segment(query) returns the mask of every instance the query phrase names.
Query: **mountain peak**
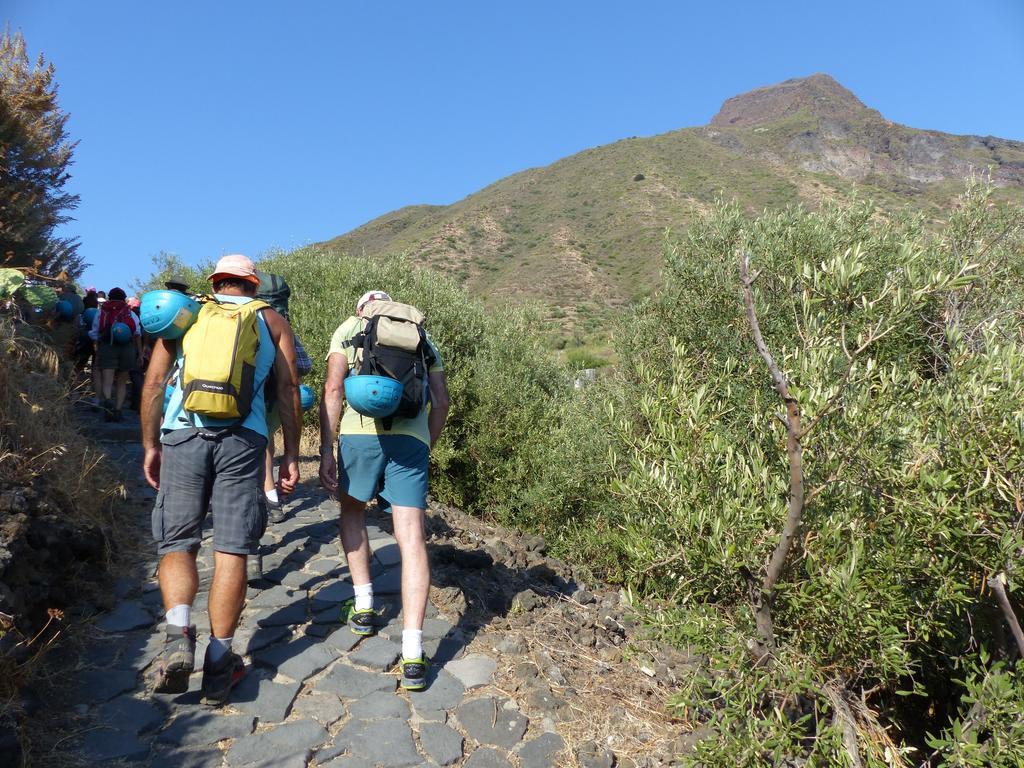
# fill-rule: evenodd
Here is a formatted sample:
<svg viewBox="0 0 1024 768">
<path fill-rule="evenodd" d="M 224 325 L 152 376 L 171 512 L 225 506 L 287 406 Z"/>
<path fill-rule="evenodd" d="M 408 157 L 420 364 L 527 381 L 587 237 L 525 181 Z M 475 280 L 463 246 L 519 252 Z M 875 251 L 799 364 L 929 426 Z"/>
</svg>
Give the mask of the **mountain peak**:
<svg viewBox="0 0 1024 768">
<path fill-rule="evenodd" d="M 869 115 L 880 118 L 879 113 L 866 107 L 855 95 L 827 74 L 817 73 L 808 77 L 791 79 L 778 84 L 755 89 L 726 100 L 711 122 L 714 127 L 748 127 L 777 121 L 799 111 L 807 112 L 817 117 L 843 122 L 857 115 Z"/>
</svg>

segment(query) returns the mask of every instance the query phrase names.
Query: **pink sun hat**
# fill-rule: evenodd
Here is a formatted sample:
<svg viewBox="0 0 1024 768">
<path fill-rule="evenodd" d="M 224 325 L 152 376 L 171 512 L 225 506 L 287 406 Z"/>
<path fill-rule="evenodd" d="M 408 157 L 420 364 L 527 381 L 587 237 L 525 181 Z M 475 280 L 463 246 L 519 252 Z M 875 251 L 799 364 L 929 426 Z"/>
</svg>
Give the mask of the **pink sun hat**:
<svg viewBox="0 0 1024 768">
<path fill-rule="evenodd" d="M 236 277 L 244 279 L 258 286 L 260 281 L 256 273 L 255 264 L 246 256 L 239 254 L 232 254 L 220 258 L 216 264 L 214 270 L 207 278 L 212 282 L 229 277 Z"/>
</svg>

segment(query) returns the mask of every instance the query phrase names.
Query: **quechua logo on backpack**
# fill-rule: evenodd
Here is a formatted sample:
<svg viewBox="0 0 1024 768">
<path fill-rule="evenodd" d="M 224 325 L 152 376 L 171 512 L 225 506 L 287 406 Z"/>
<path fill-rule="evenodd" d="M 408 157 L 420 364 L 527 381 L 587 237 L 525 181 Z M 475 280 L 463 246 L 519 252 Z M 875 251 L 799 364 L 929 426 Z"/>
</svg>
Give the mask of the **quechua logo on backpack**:
<svg viewBox="0 0 1024 768">
<path fill-rule="evenodd" d="M 187 414 L 197 414 L 206 418 L 243 420 L 250 413 L 254 396 L 256 357 L 259 346 L 258 312 L 269 305 L 256 299 L 243 304 L 222 303 L 209 298 L 202 306 L 195 322 L 182 340 L 183 359 L 181 381 L 184 397 L 183 406 Z"/>
</svg>

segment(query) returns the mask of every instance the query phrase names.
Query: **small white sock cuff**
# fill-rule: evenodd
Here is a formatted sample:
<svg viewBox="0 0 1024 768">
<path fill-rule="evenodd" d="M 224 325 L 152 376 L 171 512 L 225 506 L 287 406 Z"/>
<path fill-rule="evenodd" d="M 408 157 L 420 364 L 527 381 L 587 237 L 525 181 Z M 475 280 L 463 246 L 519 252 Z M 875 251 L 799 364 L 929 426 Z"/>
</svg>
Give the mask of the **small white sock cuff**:
<svg viewBox="0 0 1024 768">
<path fill-rule="evenodd" d="M 265 491 L 265 495 L 268 500 L 274 503 L 278 503 L 279 500 L 277 488 Z"/>
<path fill-rule="evenodd" d="M 353 585 L 355 601 L 355 610 L 369 610 L 373 608 L 373 587 L 372 583 L 361 585 Z"/>
<path fill-rule="evenodd" d="M 233 638 L 233 637 L 221 638 L 211 637 L 208 652 L 211 663 L 216 663 L 230 651 Z"/>
<path fill-rule="evenodd" d="M 166 614 L 167 623 L 175 626 L 186 627 L 190 627 L 191 606 L 186 604 L 180 604 L 172 607 Z"/>
<path fill-rule="evenodd" d="M 422 630 L 404 629 L 402 633 L 402 654 L 404 659 L 409 660 L 419 659 L 423 654 L 422 638 L 423 634 Z"/>
</svg>

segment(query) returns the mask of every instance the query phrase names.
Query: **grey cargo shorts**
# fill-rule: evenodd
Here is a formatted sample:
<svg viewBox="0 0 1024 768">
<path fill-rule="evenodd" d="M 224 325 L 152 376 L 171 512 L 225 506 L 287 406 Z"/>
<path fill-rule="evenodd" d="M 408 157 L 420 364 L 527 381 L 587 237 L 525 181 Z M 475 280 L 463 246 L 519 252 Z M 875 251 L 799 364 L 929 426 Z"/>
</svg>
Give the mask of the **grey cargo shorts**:
<svg viewBox="0 0 1024 768">
<path fill-rule="evenodd" d="M 244 427 L 211 439 L 194 427 L 166 432 L 161 438 L 162 452 L 160 488 L 152 515 L 152 530 L 160 555 L 181 551 L 196 552 L 200 547 L 203 523 L 208 509 L 213 511 L 213 545 L 215 551 L 233 554 L 247 554 L 254 552 L 266 528 L 267 514 L 263 498 L 264 453 L 267 441 L 262 435 Z"/>
</svg>

